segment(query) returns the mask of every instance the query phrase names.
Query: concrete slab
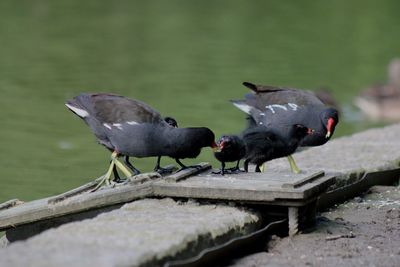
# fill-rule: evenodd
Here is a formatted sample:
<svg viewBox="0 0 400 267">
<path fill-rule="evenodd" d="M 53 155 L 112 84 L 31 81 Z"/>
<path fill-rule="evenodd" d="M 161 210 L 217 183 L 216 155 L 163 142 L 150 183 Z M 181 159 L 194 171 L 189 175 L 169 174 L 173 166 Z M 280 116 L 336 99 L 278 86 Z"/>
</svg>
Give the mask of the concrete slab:
<svg viewBox="0 0 400 267">
<path fill-rule="evenodd" d="M 299 168 L 304 171 L 315 169 L 321 169 L 328 173 L 338 173 L 337 177 L 336 188 L 354 182 L 362 177 L 365 173 L 399 168 L 400 164 L 400 124 L 396 124 L 389 126 L 376 129 L 372 129 L 345 137 L 335 139 L 322 146 L 310 148 L 304 151 L 295 154 L 294 157 Z M 285 171 L 290 169 L 287 159 L 281 158 L 266 163 L 266 171 L 278 172 Z"/>
<path fill-rule="evenodd" d="M 258 215 L 249 211 L 223 205 L 200 205 L 195 202 L 180 203 L 168 198 L 163 200 L 153 199 L 139 200 L 125 205 L 117 210 L 102 214 L 93 219 L 66 224 L 54 229 L 48 230 L 26 241 L 12 243 L 6 248 L 0 250 L 0 266 L 38 266 L 42 267 L 51 266 L 99 266 L 159 266 L 172 257 L 176 258 L 192 256 L 199 252 L 200 250 L 236 236 L 244 235 L 258 228 L 261 222 Z"/>
</svg>

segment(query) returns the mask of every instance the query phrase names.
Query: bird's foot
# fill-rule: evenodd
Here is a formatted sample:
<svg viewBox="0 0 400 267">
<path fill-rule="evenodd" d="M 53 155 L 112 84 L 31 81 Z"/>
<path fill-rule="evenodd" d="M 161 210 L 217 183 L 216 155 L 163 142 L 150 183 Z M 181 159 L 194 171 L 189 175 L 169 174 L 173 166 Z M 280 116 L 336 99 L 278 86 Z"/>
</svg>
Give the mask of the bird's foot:
<svg viewBox="0 0 400 267">
<path fill-rule="evenodd" d="M 189 166 L 181 166 L 181 168 L 176 172 L 179 172 L 183 170 L 190 169 L 188 168 L 193 168 L 197 170 L 200 170 L 204 167 L 200 165 L 191 165 Z"/>
<path fill-rule="evenodd" d="M 127 178 L 123 178 L 125 179 L 118 177 L 115 178 L 111 181 L 117 184 L 124 183 L 126 180 L 127 182 Z"/>
<path fill-rule="evenodd" d="M 242 170 L 238 167 L 235 167 L 231 168 L 225 169 L 225 172 L 228 172 L 232 174 L 236 173 L 245 172 L 245 170 Z"/>
<path fill-rule="evenodd" d="M 153 170 L 161 175 L 167 175 L 173 173 L 176 169 L 176 167 L 166 168 L 158 167 L 160 168 L 156 168 Z"/>
<path fill-rule="evenodd" d="M 292 172 L 296 174 L 299 174 L 301 171 L 298 167 L 294 160 L 294 158 L 290 155 L 288 156 L 287 157 L 287 158 L 289 162 Z"/>
<path fill-rule="evenodd" d="M 127 167 L 118 160 L 118 156 L 117 152 L 113 152 L 111 156 L 111 162 L 109 168 L 106 173 L 97 185 L 92 191 L 92 192 L 96 191 L 101 187 L 104 185 L 109 186 L 113 186 L 122 179 L 118 178 L 120 177 L 115 177 L 117 181 L 113 181 L 111 176 L 113 172 L 114 168 L 116 168 L 122 171 L 126 177 L 128 177 L 132 176 L 132 174 L 127 168 Z"/>
<path fill-rule="evenodd" d="M 109 168 L 106 173 L 96 186 L 92 191 L 92 192 L 96 191 L 101 187 L 104 185 L 110 185 L 112 181 L 111 179 L 111 175 L 113 171 L 115 164 L 116 163 L 112 160 L 110 164 Z"/>
<path fill-rule="evenodd" d="M 210 173 L 215 174 L 219 174 L 224 175 L 226 170 L 218 169 L 220 170 L 214 170 Z"/>
</svg>

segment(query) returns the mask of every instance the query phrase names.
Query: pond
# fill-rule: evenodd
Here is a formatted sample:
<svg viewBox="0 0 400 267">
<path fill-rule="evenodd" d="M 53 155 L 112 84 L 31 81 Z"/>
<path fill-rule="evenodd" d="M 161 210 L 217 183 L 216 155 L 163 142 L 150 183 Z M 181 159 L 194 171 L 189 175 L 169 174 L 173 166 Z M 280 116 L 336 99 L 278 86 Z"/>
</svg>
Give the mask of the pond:
<svg viewBox="0 0 400 267">
<path fill-rule="evenodd" d="M 240 84 L 244 81 L 311 89 L 329 88 L 342 107 L 344 114 L 334 137 L 352 133 L 369 127 L 382 125 L 363 121 L 351 105 L 353 99 L 362 89 L 375 82 L 386 80 L 386 66 L 392 58 L 400 55 L 400 28 L 400 1 L 326 1 L 193 1 L 80 1 L 76 0 L 62 1 L 43 0 L 31 1 L 3 0 L 0 4 L 0 102 L 1 142 L 0 167 L 0 202 L 13 198 L 29 200 L 60 193 L 94 179 L 105 172 L 109 159 L 109 152 L 95 142 L 95 138 L 85 124 L 65 108 L 64 101 L 82 92 L 111 92 L 139 99 L 154 107 L 164 115 L 176 118 L 180 126 L 206 126 L 214 130 L 217 137 L 224 133 L 239 133 L 244 127 L 244 114 L 231 105 L 228 100 L 242 98 L 248 90 Z M 137 159 L 136 164 L 141 170 L 151 170 L 156 159 Z M 205 148 L 197 161 L 214 161 L 210 150 Z M 173 162 L 164 159 L 163 163 Z"/>
</svg>

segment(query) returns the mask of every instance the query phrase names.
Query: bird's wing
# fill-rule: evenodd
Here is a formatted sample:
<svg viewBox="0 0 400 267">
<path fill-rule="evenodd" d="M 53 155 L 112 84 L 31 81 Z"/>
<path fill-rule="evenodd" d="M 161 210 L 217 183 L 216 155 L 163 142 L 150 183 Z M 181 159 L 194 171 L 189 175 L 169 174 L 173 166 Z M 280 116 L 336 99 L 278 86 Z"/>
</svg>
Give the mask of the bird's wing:
<svg viewBox="0 0 400 267">
<path fill-rule="evenodd" d="M 117 95 L 105 93 L 98 93 L 94 94 L 82 94 L 73 99 L 90 114 L 103 123 L 129 123 L 133 124 L 148 123 L 157 123 L 163 120 L 162 119 L 161 114 L 143 102 Z"/>
<path fill-rule="evenodd" d="M 234 106 L 246 113 L 252 118 L 253 118 L 256 123 L 257 123 L 262 120 L 263 116 L 266 114 L 259 109 L 253 106 L 248 104 L 245 100 L 230 100 Z M 250 124 L 254 123 L 251 120 L 250 119 Z"/>
<path fill-rule="evenodd" d="M 304 90 L 292 88 L 279 87 L 266 85 L 256 85 L 248 82 L 242 83 L 254 92 L 250 94 L 246 94 L 245 98 L 247 103 L 263 111 L 267 105 L 287 105 L 289 102 L 298 106 L 315 105 L 323 105 L 323 103 L 311 92 Z"/>
</svg>

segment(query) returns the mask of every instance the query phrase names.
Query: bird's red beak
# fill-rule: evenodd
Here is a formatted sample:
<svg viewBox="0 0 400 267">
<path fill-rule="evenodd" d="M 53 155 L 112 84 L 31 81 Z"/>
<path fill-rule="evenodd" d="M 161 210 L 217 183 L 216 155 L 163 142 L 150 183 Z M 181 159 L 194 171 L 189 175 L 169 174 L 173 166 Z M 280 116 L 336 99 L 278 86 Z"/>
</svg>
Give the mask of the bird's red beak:
<svg viewBox="0 0 400 267">
<path fill-rule="evenodd" d="M 220 151 L 219 147 L 215 142 L 214 140 L 211 145 L 212 150 L 215 152 L 216 152 Z"/>
<path fill-rule="evenodd" d="M 311 135 L 316 131 L 314 129 L 308 128 L 307 135 Z"/>
<path fill-rule="evenodd" d="M 221 141 L 219 144 L 220 151 L 221 150 L 223 150 L 224 146 L 224 141 Z"/>
<path fill-rule="evenodd" d="M 333 128 L 335 124 L 335 120 L 333 118 L 329 118 L 327 124 L 327 131 L 326 138 L 328 138 L 331 136 L 333 129 Z"/>
</svg>

